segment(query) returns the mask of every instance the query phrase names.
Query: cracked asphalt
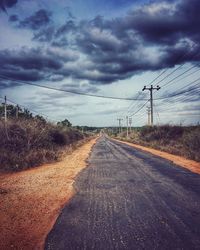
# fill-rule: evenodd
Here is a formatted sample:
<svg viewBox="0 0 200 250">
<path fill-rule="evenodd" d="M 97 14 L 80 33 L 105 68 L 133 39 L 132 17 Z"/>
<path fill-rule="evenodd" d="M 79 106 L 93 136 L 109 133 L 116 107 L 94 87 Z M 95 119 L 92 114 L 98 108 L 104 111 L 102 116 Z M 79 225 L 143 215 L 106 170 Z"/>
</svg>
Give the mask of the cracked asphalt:
<svg viewBox="0 0 200 250">
<path fill-rule="evenodd" d="M 200 175 L 193 173 L 166 160 L 103 136 L 101 137 L 94 146 L 88 162 L 88 167 L 82 171 L 76 179 L 75 185 L 76 193 L 69 203 L 64 207 L 53 228 L 46 239 L 45 248 L 49 250 L 92 249 L 98 250 L 133 249 L 145 249 L 149 250 L 156 249 L 168 250 L 180 249 L 185 250 L 200 249 Z"/>
</svg>

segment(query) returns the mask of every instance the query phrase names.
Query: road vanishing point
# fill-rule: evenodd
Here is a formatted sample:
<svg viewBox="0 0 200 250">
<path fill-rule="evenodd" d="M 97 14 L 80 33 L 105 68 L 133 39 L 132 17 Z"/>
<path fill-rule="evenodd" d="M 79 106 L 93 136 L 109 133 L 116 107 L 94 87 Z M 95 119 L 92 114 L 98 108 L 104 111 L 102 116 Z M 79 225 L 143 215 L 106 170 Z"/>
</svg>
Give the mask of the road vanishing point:
<svg viewBox="0 0 200 250">
<path fill-rule="evenodd" d="M 200 249 L 200 175 L 193 173 L 188 170 L 178 166 L 169 161 L 145 152 L 139 150 L 127 145 L 111 139 L 103 135 L 98 140 L 92 151 L 88 161 L 88 167 L 82 171 L 76 179 L 75 184 L 76 193 L 69 203 L 65 206 L 48 236 L 45 245 L 45 249 L 52 250 L 80 250 L 84 249 L 107 250 L 128 249 L 132 250 L 143 249 L 152 250 L 156 249 L 163 250 L 167 249 L 171 250 L 178 249 L 183 250 Z"/>
</svg>

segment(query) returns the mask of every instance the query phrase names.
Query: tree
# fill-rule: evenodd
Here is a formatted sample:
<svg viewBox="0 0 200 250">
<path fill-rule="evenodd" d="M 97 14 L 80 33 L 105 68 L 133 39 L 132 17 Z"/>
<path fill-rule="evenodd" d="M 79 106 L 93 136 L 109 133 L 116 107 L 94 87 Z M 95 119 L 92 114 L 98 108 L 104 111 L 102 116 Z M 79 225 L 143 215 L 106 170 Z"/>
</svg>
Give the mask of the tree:
<svg viewBox="0 0 200 250">
<path fill-rule="evenodd" d="M 57 123 L 58 126 L 67 127 L 71 127 L 72 125 L 69 120 L 66 119 L 62 121 Z"/>
<path fill-rule="evenodd" d="M 19 106 L 15 106 L 10 104 L 7 104 L 7 113 L 8 117 L 16 117 L 17 112 L 19 112 L 23 113 L 23 111 Z M 4 115 L 5 109 L 4 111 L 5 106 L 4 108 L 4 104 L 3 102 L 0 106 L 0 117 L 3 117 Z"/>
<path fill-rule="evenodd" d="M 17 117 L 27 119 L 33 119 L 34 117 L 32 113 L 27 109 L 25 108 L 23 109 L 17 105 L 16 106 L 11 104 L 7 104 L 7 114 L 8 118 L 13 118 Z M 4 109 L 4 103 L 0 104 L 0 117 L 3 117 L 4 115 L 5 110 Z M 43 116 L 37 115 L 36 114 L 35 118 L 43 122 L 46 122 L 45 118 Z"/>
<path fill-rule="evenodd" d="M 44 117 L 40 115 L 36 115 L 35 118 L 36 119 L 43 123 L 46 123 L 47 122 Z"/>
</svg>

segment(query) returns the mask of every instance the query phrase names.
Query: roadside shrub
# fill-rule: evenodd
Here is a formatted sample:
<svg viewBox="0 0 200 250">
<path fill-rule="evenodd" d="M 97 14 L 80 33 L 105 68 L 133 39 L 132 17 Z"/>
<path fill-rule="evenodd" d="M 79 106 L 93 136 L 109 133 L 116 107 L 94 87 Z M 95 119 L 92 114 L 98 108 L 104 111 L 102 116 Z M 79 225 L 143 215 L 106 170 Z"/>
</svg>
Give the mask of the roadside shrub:
<svg viewBox="0 0 200 250">
<path fill-rule="evenodd" d="M 158 149 L 174 154 L 180 155 L 193 160 L 200 161 L 200 126 L 191 126 L 187 127 L 179 126 L 161 125 L 163 126 L 147 126 L 143 127 L 139 130 L 134 130 L 130 137 L 129 141 L 145 146 L 149 146 L 153 148 Z M 126 137 L 124 134 L 124 138 Z"/>
<path fill-rule="evenodd" d="M 49 131 L 49 135 L 51 138 L 52 142 L 60 146 L 68 145 L 67 144 L 67 136 L 61 131 L 55 129 L 51 131 Z"/>
<path fill-rule="evenodd" d="M 198 127 L 194 130 L 188 131 L 184 133 L 183 138 L 182 140 L 184 145 L 186 149 L 186 152 L 189 158 L 199 161 L 200 161 L 200 127 Z"/>
<path fill-rule="evenodd" d="M 39 165 L 39 164 L 51 162 L 59 159 L 64 146 L 68 146 L 82 139 L 83 139 L 83 135 L 78 131 L 74 129 L 62 129 L 61 127 L 54 125 L 50 123 L 45 123 L 37 119 L 14 119 L 8 121 L 7 126 L 7 130 L 4 125 L 4 122 L 0 120 L 0 171 L 5 170 L 16 171 L 28 168 Z"/>
<path fill-rule="evenodd" d="M 142 128 L 141 132 L 140 133 L 140 138 L 148 142 L 150 142 L 156 140 L 162 140 L 162 141 L 167 143 L 170 139 L 171 140 L 177 139 L 181 137 L 184 131 L 184 129 L 183 128 L 179 126 L 174 126 L 164 125 L 162 126 L 150 126 Z"/>
</svg>

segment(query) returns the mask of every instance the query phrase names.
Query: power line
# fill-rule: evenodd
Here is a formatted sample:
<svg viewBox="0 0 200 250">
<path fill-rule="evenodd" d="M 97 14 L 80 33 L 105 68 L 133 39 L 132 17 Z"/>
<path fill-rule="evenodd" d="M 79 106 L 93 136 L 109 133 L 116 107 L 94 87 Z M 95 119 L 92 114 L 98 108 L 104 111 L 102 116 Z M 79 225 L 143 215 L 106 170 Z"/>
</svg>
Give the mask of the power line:
<svg viewBox="0 0 200 250">
<path fill-rule="evenodd" d="M 185 63 L 182 63 L 178 66 L 180 67 L 178 67 L 171 72 L 159 81 L 155 84 L 158 84 L 162 82 L 171 75 L 181 68 Z M 191 59 L 193 59 L 200 54 L 200 52 L 198 53 L 194 55 L 193 55 Z M 181 57 L 183 58 L 188 54 L 191 52 L 187 52 Z M 194 47 L 194 46 L 195 45 L 191 46 Z"/>
<path fill-rule="evenodd" d="M 151 85 L 153 83 L 160 77 L 170 69 L 168 68 L 166 69 L 162 72 L 155 78 L 148 84 Z M 182 67 L 184 63 L 183 62 L 180 66 L 169 74 L 160 81 L 155 84 L 158 84 L 172 74 L 177 70 Z M 181 59 L 182 59 L 192 51 L 186 51 L 184 54 L 177 58 L 176 63 Z M 193 44 L 190 49 L 194 48 L 196 45 L 197 44 Z M 195 55 L 193 55 L 192 59 L 198 55 L 199 53 Z"/>
<path fill-rule="evenodd" d="M 182 73 L 171 80 L 163 85 L 162 87 L 163 87 L 170 83 L 179 77 L 183 75 L 191 70 L 196 67 L 200 65 L 199 64 L 194 66 L 193 66 Z M 184 77 L 184 78 L 190 76 L 191 75 L 195 73 L 200 70 L 200 69 L 197 70 L 191 73 Z M 133 103 L 129 106 L 128 111 L 129 113 L 130 108 L 133 104 Z M 161 99 L 165 98 L 163 99 L 167 98 L 171 98 L 169 96 L 168 97 L 164 97 Z M 137 97 L 138 98 L 141 93 L 140 91 Z M 155 100 L 158 100 L 162 98 L 160 98 L 155 98 Z M 193 82 L 191 83 L 193 83 L 198 80 L 200 79 L 199 77 L 198 79 Z M 182 78 L 178 80 L 178 81 L 182 79 L 184 79 Z M 189 85 L 191 84 L 187 85 L 187 88 Z"/>
<path fill-rule="evenodd" d="M 25 109 L 27 109 L 32 112 L 38 115 L 40 115 L 44 117 L 49 119 L 50 118 L 46 115 L 41 113 L 39 113 L 36 111 L 32 109 L 30 109 L 30 108 L 15 102 L 7 98 L 7 102 L 8 101 L 13 104 L 17 105 Z M 4 98 L 0 96 L 0 99 L 3 99 L 4 101 Z M 53 121 L 52 118 L 51 120 Z"/>
<path fill-rule="evenodd" d="M 130 110 L 133 105 L 134 103 L 135 105 L 135 102 L 131 102 L 131 103 L 128 108 L 127 111 L 128 113 Z M 133 101 L 137 101 L 139 97 L 141 94 L 141 92 L 138 92 L 138 95 L 136 96 L 136 100 Z"/>
<path fill-rule="evenodd" d="M 158 120 L 157 118 L 158 124 L 161 123 L 160 115 L 159 115 L 156 105 L 154 103 L 154 108 L 157 115 Z"/>
<path fill-rule="evenodd" d="M 88 96 L 92 97 L 108 99 L 123 100 L 129 100 L 127 101 L 136 100 L 141 101 L 148 100 L 146 99 L 130 98 L 117 97 L 111 96 L 107 96 L 92 94 L 86 93 L 75 91 L 68 90 L 59 88 L 51 87 L 43 85 L 33 84 L 35 83 L 30 83 L 23 81 L 18 81 L 16 80 L 3 75 L 0 75 L 0 78 L 7 79 L 5 80 L 10 80 L 17 83 L 21 84 L 25 84 L 33 86 L 47 89 L 52 90 L 59 91 L 63 92 L 70 93 L 78 95 Z"/>
<path fill-rule="evenodd" d="M 130 117 L 135 115 L 136 114 L 143 108 L 144 108 L 147 103 L 148 103 L 149 99 L 138 109 L 138 110 L 130 115 L 129 114 Z"/>
<path fill-rule="evenodd" d="M 156 78 L 152 80 L 149 84 L 150 85 L 155 82 L 158 78 L 168 71 L 169 69 L 168 68 L 166 69 L 159 74 Z"/>
<path fill-rule="evenodd" d="M 177 94 L 175 91 L 173 95 L 173 93 L 169 94 L 167 94 L 169 95 L 164 97 L 153 99 L 155 100 L 159 100 L 171 98 L 178 96 L 191 91 L 195 89 L 190 88 L 188 89 L 183 91 L 179 91 Z M 200 80 L 200 78 L 197 79 L 186 86 L 183 86 L 185 87 L 178 89 L 181 90 Z M 196 87 L 196 85 L 198 89 L 199 82 L 192 87 Z"/>
<path fill-rule="evenodd" d="M 172 82 L 176 79 L 188 72 L 194 68 L 199 66 L 199 64 L 197 65 L 195 65 L 191 67 L 177 76 L 172 79 L 163 85 L 162 84 L 162 88 Z"/>
<path fill-rule="evenodd" d="M 199 66 L 199 64 L 194 66 L 193 66 L 182 73 L 166 83 L 162 86 L 162 87 L 167 85 L 179 77 L 190 71 L 192 69 L 198 66 Z M 157 84 L 161 82 L 171 75 L 179 69 L 185 64 L 183 62 L 179 67 L 174 70 L 169 74 L 162 79 L 158 82 L 157 83 Z M 166 69 L 163 71 L 155 78 L 148 84 L 150 84 L 154 83 L 156 80 L 169 70 L 170 69 Z M 179 57 L 180 59 L 185 57 L 186 55 L 190 53 L 190 51 L 187 51 L 183 56 Z M 198 68 L 198 70 L 194 72 L 187 75 L 186 77 L 187 77 L 192 74 L 193 74 L 199 70 Z M 129 110 L 132 105 L 132 103 L 128 108 L 128 113 L 129 111 Z M 192 58 L 196 57 L 199 53 L 195 55 Z M 157 98 L 154 100 L 158 100 L 162 98 Z M 190 48 L 192 48 L 196 45 L 194 45 Z M 180 80 L 179 78 L 178 82 Z M 165 99 L 164 97 L 163 99 Z M 138 96 L 139 98 L 139 95 Z"/>
<path fill-rule="evenodd" d="M 177 104 L 175 107 L 174 103 L 177 102 L 175 103 L 186 102 L 191 101 L 191 96 L 178 96 L 177 98 L 176 96 L 173 102 L 170 101 L 170 103 L 165 101 L 165 103 L 161 102 L 163 103 L 160 103 L 161 108 L 163 106 L 165 107 L 165 111 L 166 111 L 166 107 L 169 109 L 167 110 L 171 110 L 171 106 L 172 107 L 174 108 L 172 109 L 177 108 Z M 188 90 L 187 88 L 188 91 L 186 93 L 190 91 L 195 91 L 195 92 L 199 90 L 200 90 L 200 88 L 199 84 L 200 83 L 196 84 L 191 87 L 190 86 Z M 181 88 L 182 89 L 186 88 L 187 87 L 189 86 L 183 86 L 185 87 Z M 193 99 L 192 101 L 194 101 Z"/>
<path fill-rule="evenodd" d="M 152 84 L 150 88 L 147 88 L 145 85 L 144 88 L 143 87 L 142 91 L 147 90 L 151 91 L 150 92 L 150 102 L 151 110 L 150 108 L 151 112 L 151 127 L 153 124 L 153 90 L 158 90 L 156 91 L 160 90 L 160 88 L 157 84 L 157 87 L 153 87 L 153 86 Z"/>
<path fill-rule="evenodd" d="M 163 78 L 159 81 L 155 84 L 157 84 L 161 83 L 163 81 L 175 72 L 180 69 L 183 65 L 182 63 L 180 66 L 175 69 Z"/>
<path fill-rule="evenodd" d="M 200 71 L 200 68 L 198 68 L 198 69 L 194 71 L 179 79 L 174 83 L 176 83 L 188 77 L 189 76 L 193 75 L 199 71 Z M 163 84 L 162 88 L 164 86 Z M 169 85 L 171 85 L 170 83 Z"/>
</svg>

